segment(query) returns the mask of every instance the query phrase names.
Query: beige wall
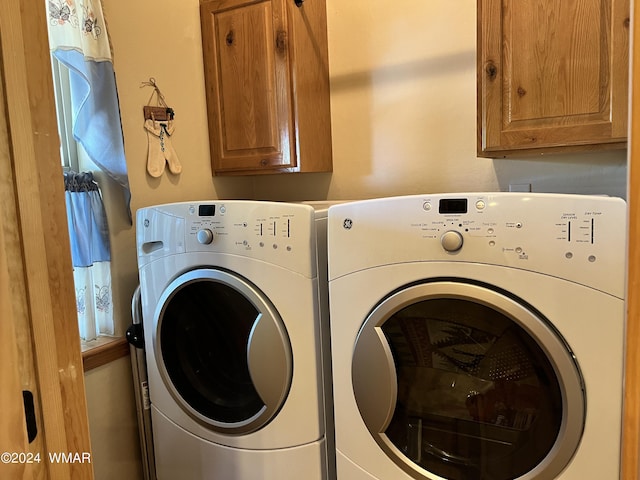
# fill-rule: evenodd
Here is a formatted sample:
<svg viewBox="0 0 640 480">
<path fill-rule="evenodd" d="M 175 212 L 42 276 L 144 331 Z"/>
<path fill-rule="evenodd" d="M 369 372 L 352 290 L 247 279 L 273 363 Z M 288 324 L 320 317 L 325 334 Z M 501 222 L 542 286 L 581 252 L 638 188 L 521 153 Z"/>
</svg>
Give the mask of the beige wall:
<svg viewBox="0 0 640 480">
<path fill-rule="evenodd" d="M 132 380 L 129 358 L 123 358 L 109 364 L 89 371 L 85 376 L 85 383 L 87 394 L 88 413 L 92 448 L 92 460 L 96 480 L 137 480 L 142 478 L 138 433 L 135 412 L 131 414 L 132 408 L 135 404 L 135 398 L 130 387 Z"/>
<path fill-rule="evenodd" d="M 626 152 L 592 153 L 587 155 L 547 156 L 525 160 L 493 160 L 476 158 L 476 39 L 475 0 L 407 0 L 400 3 L 390 0 L 327 1 L 334 166 L 333 174 L 307 174 L 234 178 L 212 178 L 209 161 L 198 0 L 103 0 L 113 49 L 134 210 L 144 206 L 168 202 L 217 198 L 249 198 L 287 200 L 344 199 L 431 192 L 508 190 L 510 184 L 531 183 L 534 191 L 592 193 L 626 196 Z M 184 169 L 179 177 L 168 173 L 156 180 L 146 175 L 147 138 L 143 126 L 142 108 L 151 96 L 151 89 L 139 86 L 153 76 L 176 114 L 173 143 Z M 113 272 L 117 284 L 114 302 L 120 314 L 118 328 L 121 333 L 130 322 L 129 302 L 137 281 L 134 230 L 115 201 L 108 206 L 112 232 Z M 124 397 L 131 398 L 129 366 L 118 364 L 87 377 L 90 411 L 111 411 L 114 421 L 124 422 L 126 431 L 112 431 L 95 446 L 94 456 L 112 457 L 123 448 L 119 436 L 132 441 L 134 410 L 115 412 L 104 405 L 112 399 L 95 394 L 107 378 Z M 110 478 L 102 462 L 96 461 L 96 478 Z M 121 478 L 136 478 L 137 467 L 133 459 L 130 474 Z M 104 431 L 93 414 L 90 427 Z"/>
<path fill-rule="evenodd" d="M 626 187 L 626 155 L 625 151 L 565 156 L 545 156 L 530 160 L 493 160 L 476 158 L 476 0 L 449 1 L 445 0 L 408 0 L 400 3 L 389 0 L 354 0 L 347 2 L 327 0 L 332 119 L 334 173 L 329 176 L 254 178 L 254 191 L 257 198 L 302 199 L 310 195 L 340 199 L 432 192 L 495 191 L 508 189 L 510 184 L 531 183 L 534 191 L 549 192 L 602 193 L 624 196 Z"/>
</svg>

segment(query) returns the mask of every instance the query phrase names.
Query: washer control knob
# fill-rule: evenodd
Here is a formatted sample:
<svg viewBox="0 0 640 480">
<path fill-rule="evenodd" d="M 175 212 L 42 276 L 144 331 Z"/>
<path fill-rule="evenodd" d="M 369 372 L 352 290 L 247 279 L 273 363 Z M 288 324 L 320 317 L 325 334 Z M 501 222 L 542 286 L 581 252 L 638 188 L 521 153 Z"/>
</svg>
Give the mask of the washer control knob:
<svg viewBox="0 0 640 480">
<path fill-rule="evenodd" d="M 205 245 L 210 244 L 213 242 L 214 236 L 213 232 L 209 229 L 202 229 L 197 232 L 197 239 L 200 244 L 204 244 Z"/>
<path fill-rule="evenodd" d="M 463 239 L 462 235 L 458 232 L 454 230 L 449 230 L 442 235 L 440 240 L 443 247 L 447 252 L 456 252 L 462 247 L 463 243 Z"/>
</svg>

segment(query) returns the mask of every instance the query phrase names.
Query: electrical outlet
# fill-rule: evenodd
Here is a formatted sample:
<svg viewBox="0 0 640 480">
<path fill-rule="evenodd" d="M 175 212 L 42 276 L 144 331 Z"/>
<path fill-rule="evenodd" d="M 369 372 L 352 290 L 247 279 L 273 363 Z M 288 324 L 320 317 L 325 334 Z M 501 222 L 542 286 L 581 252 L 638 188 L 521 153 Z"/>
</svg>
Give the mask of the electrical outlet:
<svg viewBox="0 0 640 480">
<path fill-rule="evenodd" d="M 509 184 L 509 192 L 532 192 L 531 184 Z"/>
</svg>

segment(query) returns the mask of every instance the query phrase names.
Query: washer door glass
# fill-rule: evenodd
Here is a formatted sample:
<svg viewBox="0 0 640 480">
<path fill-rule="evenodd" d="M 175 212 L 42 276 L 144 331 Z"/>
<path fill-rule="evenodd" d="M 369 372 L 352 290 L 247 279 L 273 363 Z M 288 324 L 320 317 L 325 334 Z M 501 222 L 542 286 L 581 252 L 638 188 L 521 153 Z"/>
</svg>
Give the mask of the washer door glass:
<svg viewBox="0 0 640 480">
<path fill-rule="evenodd" d="M 367 427 L 378 443 L 398 465 L 415 478 L 432 478 L 427 472 L 452 480 L 497 480 L 553 478 L 563 470 L 575 452 L 584 428 L 585 402 L 582 378 L 572 355 L 565 343 L 549 323 L 532 309 L 502 293 L 483 286 L 447 281 L 410 286 L 387 298 L 370 315 L 359 332 L 353 356 L 353 385 L 357 404 Z"/>
<path fill-rule="evenodd" d="M 182 275 L 169 286 L 160 300 L 155 342 L 157 360 L 163 380 L 176 400 L 185 411 L 214 430 L 226 433 L 245 433 L 257 430 L 267 424 L 280 409 L 289 391 L 292 373 L 291 347 L 284 325 L 275 309 L 261 292 L 246 280 L 224 271 L 209 269 L 200 269 Z"/>
</svg>

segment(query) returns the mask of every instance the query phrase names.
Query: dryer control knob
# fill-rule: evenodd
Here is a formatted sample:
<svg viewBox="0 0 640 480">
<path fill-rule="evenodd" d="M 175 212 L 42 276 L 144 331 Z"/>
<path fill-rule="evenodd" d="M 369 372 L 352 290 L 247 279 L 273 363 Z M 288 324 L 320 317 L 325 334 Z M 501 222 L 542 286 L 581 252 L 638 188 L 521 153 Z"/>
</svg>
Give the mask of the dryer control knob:
<svg viewBox="0 0 640 480">
<path fill-rule="evenodd" d="M 441 243 L 444 249 L 448 252 L 456 252 L 462 247 L 463 243 L 463 239 L 462 235 L 458 232 L 454 230 L 451 230 L 444 233 L 441 237 Z"/>
<path fill-rule="evenodd" d="M 205 244 L 203 245 L 209 244 L 213 242 L 214 236 L 213 232 L 209 229 L 202 229 L 197 232 L 197 239 L 200 244 Z"/>
</svg>

